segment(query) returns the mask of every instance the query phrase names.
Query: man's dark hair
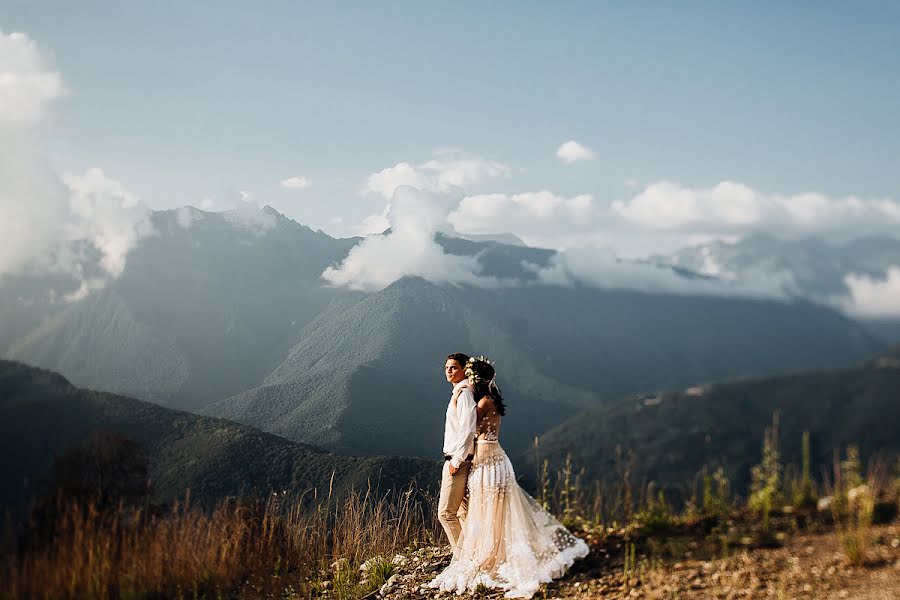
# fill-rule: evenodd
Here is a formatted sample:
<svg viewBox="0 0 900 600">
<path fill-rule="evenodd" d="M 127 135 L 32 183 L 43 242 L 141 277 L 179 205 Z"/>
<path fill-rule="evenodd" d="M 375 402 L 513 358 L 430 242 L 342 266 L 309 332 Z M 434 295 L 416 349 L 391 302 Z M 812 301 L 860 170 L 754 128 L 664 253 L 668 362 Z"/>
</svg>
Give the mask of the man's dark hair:
<svg viewBox="0 0 900 600">
<path fill-rule="evenodd" d="M 455 360 L 459 364 L 460 368 L 465 368 L 466 364 L 470 357 L 463 353 L 453 353 L 447 356 L 447 360 Z"/>
</svg>

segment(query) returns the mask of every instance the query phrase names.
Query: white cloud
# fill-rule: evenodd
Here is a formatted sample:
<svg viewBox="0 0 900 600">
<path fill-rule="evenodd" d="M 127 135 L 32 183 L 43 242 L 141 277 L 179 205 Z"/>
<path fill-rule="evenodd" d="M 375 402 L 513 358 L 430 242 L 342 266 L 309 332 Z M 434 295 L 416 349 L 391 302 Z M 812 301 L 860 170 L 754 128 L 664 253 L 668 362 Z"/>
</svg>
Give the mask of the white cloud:
<svg viewBox="0 0 900 600">
<path fill-rule="evenodd" d="M 570 140 L 561 144 L 557 149 L 556 155 L 565 163 L 570 164 L 578 161 L 591 160 L 595 157 L 593 151 L 575 140 Z"/>
<path fill-rule="evenodd" d="M 17 272 L 51 272 L 68 274 L 80 280 L 80 289 L 68 299 L 77 299 L 122 274 L 128 252 L 151 230 L 147 209 L 119 183 L 106 177 L 100 169 L 92 169 L 81 175 L 62 177 L 51 168 L 47 159 L 45 138 L 50 104 L 65 92 L 61 75 L 50 66 L 33 41 L 22 33 L 4 34 L 0 31 L 0 238 L 5 242 L 0 256 L 0 275 Z"/>
<path fill-rule="evenodd" d="M 141 238 L 153 232 L 149 209 L 118 182 L 105 176 L 101 169 L 94 168 L 79 176 L 66 176 L 65 181 L 70 189 L 70 208 L 73 219 L 67 228 L 71 240 L 88 240 L 102 254 L 100 265 L 112 277 L 119 277 L 124 269 L 127 255 Z"/>
<path fill-rule="evenodd" d="M 307 177 L 301 176 L 294 176 L 285 179 L 280 182 L 282 187 L 290 189 L 302 189 L 307 188 L 311 185 Z"/>
<path fill-rule="evenodd" d="M 367 216 L 362 223 L 352 229 L 356 234 L 370 236 L 353 249 L 340 267 L 327 269 L 322 278 L 330 283 L 360 289 L 379 289 L 404 276 L 417 275 L 433 281 L 492 285 L 492 281 L 477 276 L 478 265 L 474 258 L 446 255 L 433 238 L 438 231 L 453 233 L 447 216 L 458 204 L 465 187 L 492 178 L 509 176 L 511 169 L 502 163 L 451 150 L 437 151 L 432 159 L 420 164 L 404 161 L 370 175 L 363 191 L 377 193 L 389 200 L 383 211 Z M 375 236 L 389 230 L 389 234 Z"/>
<path fill-rule="evenodd" d="M 628 202 L 613 202 L 612 210 L 633 224 L 649 229 L 680 230 L 705 230 L 710 227 L 727 229 L 736 226 L 752 225 L 760 219 L 760 208 L 755 192 L 743 184 L 724 182 L 708 190 L 692 190 L 671 182 L 664 181 L 652 184 Z"/>
<path fill-rule="evenodd" d="M 369 176 L 365 191 L 377 192 L 386 198 L 391 198 L 398 187 L 407 186 L 422 190 L 433 187 L 427 175 L 408 162 L 400 162 L 393 167 L 389 167 Z"/>
<path fill-rule="evenodd" d="M 20 270 L 49 249 L 60 236 L 66 220 L 67 204 L 67 190 L 55 172 L 51 169 L 45 156 L 42 123 L 51 101 L 61 95 L 63 87 L 61 76 L 47 64 L 33 41 L 21 33 L 5 34 L 0 30 L 0 237 L 3 241 L 3 250 L 0 254 L 0 276 Z"/>
<path fill-rule="evenodd" d="M 613 213 L 637 230 L 677 232 L 693 234 L 748 234 L 756 232 L 766 232 L 788 237 L 804 237 L 814 235 L 836 235 L 844 237 L 896 232 L 900 226 L 900 203 L 890 199 L 862 199 L 857 197 L 831 198 L 819 193 L 806 193 L 791 195 L 761 193 L 742 183 L 726 181 L 707 189 L 692 189 L 673 182 L 661 181 L 650 185 L 630 200 L 614 202 L 611 207 Z"/>
<path fill-rule="evenodd" d="M 34 146 L 35 141 L 18 135 L 7 137 L 0 133 L 0 237 L 3 241 L 3 247 L 0 253 L 0 276 L 22 270 L 36 258 L 49 251 L 61 239 L 67 220 L 68 206 L 67 189 L 58 176 L 49 166 L 45 158 Z"/>
<path fill-rule="evenodd" d="M 350 228 L 355 234 L 365 236 L 380 234 L 391 227 L 389 216 L 391 209 L 391 205 L 389 202 L 381 213 L 375 213 L 365 217 L 360 225 Z"/>
<path fill-rule="evenodd" d="M 478 268 L 477 261 L 472 257 L 447 255 L 433 237 L 446 224 L 446 216 L 454 203 L 453 198 L 404 186 L 396 189 L 386 216 L 392 231 L 385 236 L 369 236 L 353 248 L 340 266 L 329 268 L 323 273 L 323 278 L 330 284 L 364 290 L 379 290 L 405 276 L 418 275 L 431 281 L 458 284 L 490 285 L 490 281 L 476 275 Z"/>
<path fill-rule="evenodd" d="M 17 32 L 5 34 L 0 29 L 0 127 L 32 127 L 43 120 L 49 103 L 64 94 L 65 90 L 61 75 L 49 66 L 34 42 L 27 35 Z"/>
<path fill-rule="evenodd" d="M 512 233 L 529 245 L 557 248 L 571 243 L 576 236 L 597 232 L 602 218 L 590 194 L 566 197 L 544 190 L 539 192 L 515 194 L 484 194 L 465 197 L 447 219 L 459 233 L 473 235 Z"/>
<path fill-rule="evenodd" d="M 850 303 L 846 310 L 852 314 L 868 317 L 900 317 L 900 266 L 892 266 L 886 270 L 884 278 L 873 278 L 868 275 L 852 273 L 847 275 L 844 281 L 850 293 Z"/>
<path fill-rule="evenodd" d="M 606 245 L 614 247 L 620 255 L 639 256 L 672 251 L 701 240 L 731 240 L 755 233 L 767 233 L 790 239 L 817 236 L 840 240 L 869 235 L 895 235 L 900 229 L 900 203 L 890 199 L 832 198 L 816 193 L 790 195 L 762 193 L 742 183 L 726 181 L 709 188 L 693 189 L 674 182 L 660 181 L 648 185 L 628 199 L 605 204 L 587 194 L 565 197 L 546 190 L 516 194 L 479 194 L 466 196 L 448 218 L 458 232 L 468 235 L 513 234 L 530 245 L 558 249 L 584 245 Z"/>
<path fill-rule="evenodd" d="M 717 295 L 774 298 L 795 298 L 800 289 L 792 273 L 783 269 L 745 268 L 734 274 L 708 255 L 699 267 L 707 277 L 690 277 L 634 259 L 658 252 L 669 252 L 693 244 L 736 240 L 759 231 L 787 238 L 817 235 L 838 239 L 878 233 L 895 234 L 900 228 L 900 204 L 890 199 L 833 198 L 817 193 L 793 194 L 762 193 L 741 182 L 723 181 L 710 188 L 692 188 L 670 181 L 652 182 L 622 201 L 601 204 L 590 194 L 565 196 L 546 190 L 513 194 L 503 193 L 464 194 L 465 187 L 510 169 L 453 168 L 449 160 L 437 158 L 426 163 L 403 162 L 370 176 L 368 189 L 387 196 L 400 184 L 419 186 L 430 191 L 429 196 L 444 198 L 443 207 L 422 231 L 439 231 L 473 237 L 513 235 L 530 245 L 551 248 L 560 252 L 546 269 L 534 267 L 542 283 L 564 285 L 576 283 L 598 287 L 621 288 L 690 295 Z M 482 285 L 497 285 L 501 282 L 479 280 L 474 264 L 453 264 L 427 236 L 400 235 L 390 241 L 390 234 L 366 244 L 367 251 L 355 253 L 340 267 L 325 274 L 332 283 L 374 289 L 403 274 L 417 274 L 436 280 L 476 281 Z M 358 231 L 368 234 L 397 228 L 397 217 L 406 212 L 389 205 L 384 212 L 370 215 Z M 869 288 L 881 289 L 889 284 L 853 279 L 860 305 L 871 306 L 878 295 Z M 627 187 L 640 185 L 630 180 Z"/>
<path fill-rule="evenodd" d="M 392 167 L 386 168 L 369 176 L 364 191 L 378 193 L 388 199 L 392 198 L 396 189 L 402 186 L 409 186 L 426 192 L 449 193 L 454 192 L 458 193 L 467 186 L 490 178 L 505 177 L 511 175 L 511 169 L 504 164 L 480 157 L 453 151 L 443 151 L 435 154 L 433 159 L 419 165 L 408 162 L 401 162 Z"/>
</svg>

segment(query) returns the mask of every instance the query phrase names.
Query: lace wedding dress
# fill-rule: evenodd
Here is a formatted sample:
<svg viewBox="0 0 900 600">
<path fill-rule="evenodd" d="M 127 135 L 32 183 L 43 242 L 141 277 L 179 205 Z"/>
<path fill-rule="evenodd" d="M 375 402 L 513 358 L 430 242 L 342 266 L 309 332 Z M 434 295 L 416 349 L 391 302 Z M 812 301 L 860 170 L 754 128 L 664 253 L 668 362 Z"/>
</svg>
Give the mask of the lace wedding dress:
<svg viewBox="0 0 900 600">
<path fill-rule="evenodd" d="M 457 551 L 448 567 L 429 583 L 430 587 L 458 593 L 473 591 L 481 584 L 490 588 L 503 589 L 507 598 L 531 598 L 538 590 L 540 585 L 564 574 L 576 559 L 586 556 L 589 550 L 584 541 L 573 535 L 517 485 L 511 463 L 498 441 L 496 434 L 482 435 L 487 439 L 477 439 L 474 459 L 468 481 L 468 509 Z"/>
</svg>

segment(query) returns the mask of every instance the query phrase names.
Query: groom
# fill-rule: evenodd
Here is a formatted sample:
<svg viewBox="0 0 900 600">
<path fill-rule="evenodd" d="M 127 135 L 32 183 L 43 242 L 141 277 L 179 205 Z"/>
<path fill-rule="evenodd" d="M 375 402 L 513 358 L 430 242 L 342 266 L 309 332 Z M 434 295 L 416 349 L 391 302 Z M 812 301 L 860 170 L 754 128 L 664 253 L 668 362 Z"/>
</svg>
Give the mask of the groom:
<svg viewBox="0 0 900 600">
<path fill-rule="evenodd" d="M 448 356 L 445 365 L 446 380 L 454 387 L 446 413 L 444 441 L 443 449 L 444 459 L 438 508 L 438 517 L 449 539 L 451 547 L 455 555 L 467 509 L 465 496 L 468 476 L 474 452 L 474 442 L 476 431 L 476 406 L 473 393 L 465 374 L 465 365 L 470 357 L 461 353 L 455 353 Z"/>
</svg>

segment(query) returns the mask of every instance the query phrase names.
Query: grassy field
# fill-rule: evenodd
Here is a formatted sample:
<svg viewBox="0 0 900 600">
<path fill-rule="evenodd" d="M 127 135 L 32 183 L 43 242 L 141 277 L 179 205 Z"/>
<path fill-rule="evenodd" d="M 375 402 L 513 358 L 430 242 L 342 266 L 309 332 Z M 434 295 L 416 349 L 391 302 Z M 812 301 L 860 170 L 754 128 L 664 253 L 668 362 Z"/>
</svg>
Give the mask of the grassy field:
<svg viewBox="0 0 900 600">
<path fill-rule="evenodd" d="M 403 556 L 445 544 L 434 514 L 435 498 L 415 487 L 380 495 L 368 490 L 340 497 L 315 491 L 299 496 L 275 493 L 265 498 L 227 498 L 212 508 L 191 505 L 189 498 L 167 506 L 152 505 L 149 500 L 112 503 L 108 499 L 57 497 L 35 503 L 26 521 L 7 519 L 2 541 L 0 598 L 74 599 L 237 598 L 373 598 L 385 582 L 402 573 Z M 854 446 L 836 453 L 832 472 L 818 480 L 810 475 L 808 455 L 799 468 L 786 467 L 780 459 L 776 421 L 765 434 L 758 464 L 752 468 L 753 485 L 747 499 L 734 496 L 722 471 L 698 473 L 689 500 L 676 506 L 651 483 L 634 481 L 636 457 L 617 453 L 617 483 L 588 482 L 567 461 L 556 470 L 545 462 L 538 474 L 537 499 L 594 549 L 586 564 L 600 560 L 604 567 L 591 582 L 610 576 L 628 586 L 670 571 L 681 561 L 727 561 L 750 550 L 785 547 L 800 536 L 825 535 L 845 566 L 863 570 L 877 560 L 876 548 L 885 541 L 877 528 L 896 521 L 900 494 L 900 464 L 875 457 L 864 467 Z"/>
</svg>

